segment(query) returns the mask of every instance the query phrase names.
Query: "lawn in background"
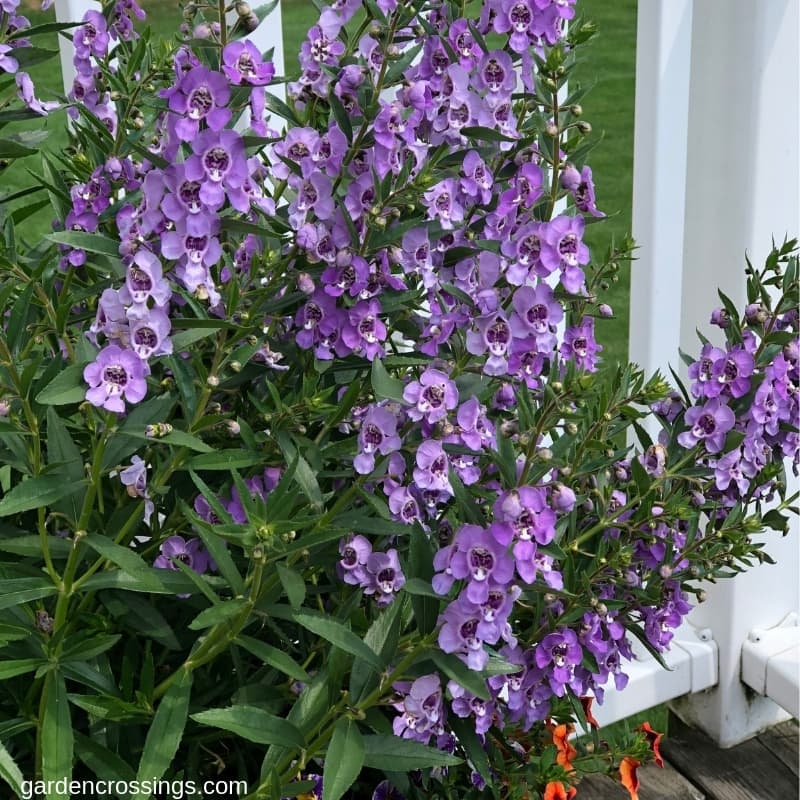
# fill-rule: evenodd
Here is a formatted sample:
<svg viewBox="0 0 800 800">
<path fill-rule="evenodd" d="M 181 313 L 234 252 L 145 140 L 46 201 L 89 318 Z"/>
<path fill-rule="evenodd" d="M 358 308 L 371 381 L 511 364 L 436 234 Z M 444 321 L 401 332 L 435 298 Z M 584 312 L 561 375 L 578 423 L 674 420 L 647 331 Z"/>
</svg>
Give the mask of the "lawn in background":
<svg viewBox="0 0 800 800">
<path fill-rule="evenodd" d="M 578 15 L 597 22 L 599 33 L 583 53 L 575 82 L 594 87 L 583 101 L 584 117 L 593 127 L 592 137 L 600 142 L 590 155 L 597 191 L 598 207 L 612 218 L 588 227 L 586 238 L 596 257 L 602 256 L 613 237 L 618 241 L 630 231 L 632 172 L 634 78 L 636 21 L 636 0 L 578 0 Z M 616 319 L 600 321 L 596 334 L 604 347 L 604 360 L 610 365 L 627 360 L 628 324 L 629 267 L 622 264 L 619 282 L 612 285 L 605 299 L 614 309 Z M 292 77 L 298 74 L 297 53 L 309 27 L 315 23 L 318 13 L 311 0 L 282 0 L 286 75 Z M 160 36 L 171 37 L 177 34 L 181 19 L 180 8 L 175 0 L 141 0 L 148 15 L 146 22 Z M 30 69 L 40 99 L 51 99 L 61 93 L 62 88 L 57 59 Z M 9 194 L 29 182 L 28 170 L 39 171 L 37 155 L 14 163 L 0 174 L 0 195 Z M 66 146 L 65 115 L 61 112 L 37 121 L 33 127 L 51 131 L 43 149 L 60 153 Z M 26 221 L 22 234 L 23 241 L 35 242 L 50 230 L 49 210 L 45 209 Z M 34 25 L 54 19 L 54 11 L 37 12 L 38 0 L 28 0 L 25 12 Z M 56 34 L 38 45 L 57 49 Z M 263 24 L 271 24 L 269 16 Z"/>
</svg>

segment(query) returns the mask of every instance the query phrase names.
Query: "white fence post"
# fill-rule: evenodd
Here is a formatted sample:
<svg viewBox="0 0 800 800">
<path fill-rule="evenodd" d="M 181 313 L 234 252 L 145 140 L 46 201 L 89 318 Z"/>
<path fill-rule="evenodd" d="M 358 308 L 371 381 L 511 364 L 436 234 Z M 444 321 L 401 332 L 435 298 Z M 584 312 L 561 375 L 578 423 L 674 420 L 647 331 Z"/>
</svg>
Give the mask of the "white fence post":
<svg viewBox="0 0 800 800">
<path fill-rule="evenodd" d="M 718 286 L 739 305 L 745 298 L 743 269 L 745 252 L 757 266 L 769 250 L 772 237 L 796 236 L 800 227 L 800 177 L 798 132 L 800 76 L 798 0 L 663 0 L 638 4 L 643 26 L 656 26 L 663 44 L 673 31 L 672 51 L 653 48 L 640 38 L 637 60 L 637 111 L 634 210 L 634 234 L 646 246 L 632 276 L 632 357 L 649 371 L 669 361 L 678 366 L 677 347 L 697 353 L 696 327 L 708 332 L 709 310 L 720 305 L 716 292 Z M 711 630 L 720 650 L 719 683 L 715 690 L 685 697 L 674 705 L 680 715 L 707 731 L 721 746 L 732 746 L 787 716 L 769 699 L 756 696 L 740 681 L 741 648 L 751 630 L 772 628 L 800 605 L 798 586 L 798 528 L 797 524 L 787 539 L 769 533 L 767 550 L 779 563 L 758 567 L 734 580 L 707 587 L 709 600 L 691 614 L 692 623 Z M 656 57 L 665 69 L 659 73 L 648 63 Z M 682 179 L 686 186 L 683 200 L 675 200 Z M 688 99 L 688 115 L 674 114 Z"/>
</svg>

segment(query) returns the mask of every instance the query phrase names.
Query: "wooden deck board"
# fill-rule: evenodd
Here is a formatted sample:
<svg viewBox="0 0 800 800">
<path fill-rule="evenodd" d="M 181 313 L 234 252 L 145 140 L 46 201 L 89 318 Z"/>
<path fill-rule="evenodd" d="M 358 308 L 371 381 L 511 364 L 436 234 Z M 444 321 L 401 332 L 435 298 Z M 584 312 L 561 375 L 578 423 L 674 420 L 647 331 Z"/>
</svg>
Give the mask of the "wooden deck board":
<svg viewBox="0 0 800 800">
<path fill-rule="evenodd" d="M 691 782 L 701 788 L 708 800 L 795 800 L 798 796 L 798 773 L 785 762 L 791 759 L 791 735 L 785 735 L 780 745 L 776 746 L 778 734 L 767 736 L 773 747 L 754 738 L 727 750 L 719 749 L 707 736 L 689 727 L 673 716 L 669 722 L 669 734 L 662 743 L 662 752 L 673 766 L 681 773 L 691 777 Z M 797 762 L 797 749 L 793 757 Z M 781 757 L 776 754 L 780 749 Z"/>
<path fill-rule="evenodd" d="M 786 764 L 796 777 L 800 772 L 800 760 L 798 756 L 800 749 L 798 733 L 800 729 L 796 720 L 791 720 L 766 731 L 758 737 L 758 741 L 785 764 Z"/>
<path fill-rule="evenodd" d="M 688 781 L 678 772 L 668 764 L 662 769 L 650 763 L 638 769 L 638 776 L 640 780 L 639 800 L 707 800 L 706 795 Z M 628 791 L 609 777 L 598 775 L 583 779 L 578 786 L 578 794 L 575 800 L 630 800 Z"/>
</svg>

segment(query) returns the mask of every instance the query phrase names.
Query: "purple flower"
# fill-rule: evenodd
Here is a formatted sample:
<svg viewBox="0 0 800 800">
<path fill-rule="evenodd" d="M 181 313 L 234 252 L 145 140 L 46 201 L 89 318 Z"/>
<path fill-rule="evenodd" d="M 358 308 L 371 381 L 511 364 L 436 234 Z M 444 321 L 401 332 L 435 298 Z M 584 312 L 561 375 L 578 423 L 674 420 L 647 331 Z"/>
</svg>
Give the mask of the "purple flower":
<svg viewBox="0 0 800 800">
<path fill-rule="evenodd" d="M 744 396 L 750 390 L 750 378 L 753 374 L 755 366 L 754 355 L 741 347 L 735 347 L 721 358 L 714 362 L 711 372 L 711 379 L 717 383 L 720 391 L 728 391 L 732 397 L 737 398 Z"/>
<path fill-rule="evenodd" d="M 397 419 L 387 408 L 373 405 L 369 409 L 361 424 L 358 437 L 360 452 L 355 458 L 353 464 L 356 472 L 363 475 L 368 474 L 375 468 L 375 454 L 387 455 L 401 447 L 401 439 L 397 434 Z"/>
<path fill-rule="evenodd" d="M 406 800 L 405 796 L 387 780 L 382 780 L 374 789 L 371 800 Z"/>
<path fill-rule="evenodd" d="M 190 567 L 194 571 L 201 574 L 207 571 L 211 566 L 210 558 L 201 541 L 197 537 L 186 540 L 178 535 L 167 538 L 160 546 L 160 554 L 153 563 L 153 567 L 175 570 L 179 569 L 172 560 L 178 560 Z"/>
<path fill-rule="evenodd" d="M 725 352 L 709 343 L 705 343 L 702 348 L 700 358 L 688 367 L 688 377 L 692 379 L 691 390 L 692 395 L 697 398 L 717 396 L 722 388 L 713 381 L 713 371 L 715 363 L 725 358 Z"/>
<path fill-rule="evenodd" d="M 725 442 L 726 435 L 733 427 L 735 423 L 735 414 L 723 401 L 718 397 L 710 400 L 702 406 L 694 406 L 686 410 L 685 420 L 690 429 L 678 435 L 678 441 L 683 447 L 691 448 L 703 441 L 708 453 L 717 453 L 721 451 Z"/>
<path fill-rule="evenodd" d="M 363 590 L 365 594 L 374 596 L 378 606 L 385 606 L 391 603 L 395 595 L 405 584 L 405 578 L 395 549 L 389 549 L 386 553 L 374 552 L 367 558 L 366 569 L 368 583 Z"/>
<path fill-rule="evenodd" d="M 512 302 L 514 310 L 510 319 L 511 330 L 514 336 L 522 338 L 532 335 L 535 339 L 539 352 L 547 353 L 552 351 L 556 343 L 555 328 L 563 318 L 563 309 L 560 303 L 556 301 L 552 288 L 544 283 L 539 283 L 536 287 L 522 286 L 515 292 Z"/>
<path fill-rule="evenodd" d="M 585 225 L 583 217 L 559 216 L 549 223 L 547 229 L 547 241 L 550 247 L 542 251 L 542 260 L 545 266 L 552 271 L 556 267 L 561 269 L 561 283 L 569 294 L 578 294 L 583 290 L 585 277 L 580 265 L 588 264 L 590 257 L 589 248 L 581 241 Z"/>
<path fill-rule="evenodd" d="M 18 96 L 25 104 L 29 108 L 36 113 L 45 116 L 51 111 L 59 107 L 59 103 L 54 101 L 41 101 L 36 98 L 34 92 L 34 85 L 27 72 L 18 72 L 15 76 L 15 81 L 18 88 Z"/>
<path fill-rule="evenodd" d="M 590 372 L 596 371 L 597 355 L 603 348 L 596 341 L 594 335 L 594 318 L 586 317 L 578 327 L 568 327 L 565 333 L 564 341 L 560 349 L 561 354 L 564 359 L 573 361 L 578 368 Z"/>
<path fill-rule="evenodd" d="M 455 383 L 442 371 L 428 367 L 422 374 L 419 381 L 412 382 L 404 390 L 403 397 L 406 402 L 410 403 L 414 406 L 406 412 L 410 419 L 417 421 L 424 419 L 431 424 L 446 418 L 448 410 L 454 409 L 458 403 L 458 394 Z"/>
<path fill-rule="evenodd" d="M 128 305 L 144 306 L 150 298 L 158 306 L 165 306 L 172 296 L 172 289 L 167 281 L 163 277 L 162 267 L 157 257 L 148 250 L 140 249 L 136 253 L 126 272 L 126 279 L 125 286 L 120 289 L 119 297 L 123 304 Z"/>
<path fill-rule="evenodd" d="M 84 379 L 90 386 L 86 394 L 86 399 L 93 405 L 117 413 L 122 413 L 126 410 L 123 398 L 131 403 L 138 403 L 145 397 L 147 390 L 145 378 L 146 366 L 137 355 L 116 345 L 110 345 L 98 353 L 96 361 L 86 366 L 83 373 Z"/>
<path fill-rule="evenodd" d="M 487 733 L 489 729 L 496 721 L 499 716 L 499 712 L 494 701 L 486 701 L 475 696 L 454 681 L 450 681 L 447 686 L 452 698 L 451 707 L 456 716 L 463 718 L 473 717 L 476 734 L 482 735 Z"/>
<path fill-rule="evenodd" d="M 469 601 L 480 605 L 488 600 L 490 588 L 495 585 L 504 586 L 511 582 L 514 572 L 514 564 L 505 547 L 496 541 L 485 529 L 473 524 L 465 524 L 458 531 L 452 545 L 444 549 L 445 557 L 440 557 L 438 553 L 433 565 L 439 570 L 447 562 L 443 575 L 434 579 L 434 587 L 437 593 L 443 594 L 450 590 L 453 580 L 468 580 L 465 595 Z"/>
<path fill-rule="evenodd" d="M 151 357 L 163 355 L 168 355 L 172 353 L 172 343 L 169 338 L 171 323 L 165 312 L 157 308 L 148 309 L 148 314 L 138 318 L 134 316 L 131 320 L 130 331 L 130 346 L 142 360 L 146 360 Z"/>
<path fill-rule="evenodd" d="M 438 636 L 438 643 L 444 653 L 456 653 L 472 670 L 482 670 L 486 665 L 489 655 L 483 646 L 484 642 L 492 644 L 500 640 L 501 628 L 492 622 L 485 622 L 481 607 L 469 601 L 463 594 L 450 604 L 439 619 L 441 626 Z"/>
<path fill-rule="evenodd" d="M 237 85 L 244 83 L 254 86 L 263 86 L 270 83 L 275 73 L 274 65 L 270 62 L 264 62 L 258 48 L 249 40 L 239 40 L 227 44 L 222 52 L 223 65 L 221 69 L 231 82 Z"/>
<path fill-rule="evenodd" d="M 393 730 L 395 735 L 427 744 L 432 736 L 440 736 L 444 731 L 445 712 L 440 678 L 436 673 L 419 677 L 413 683 L 399 682 L 393 686 L 402 696 L 393 706 L 400 714 L 393 721 Z"/>
<path fill-rule="evenodd" d="M 200 131 L 200 123 L 205 122 L 212 131 L 219 132 L 231 118 L 231 111 L 227 107 L 230 96 L 230 87 L 224 75 L 202 66 L 196 66 L 191 69 L 171 88 L 161 92 L 161 96 L 168 99 L 170 110 L 175 113 L 170 119 L 171 128 L 181 141 L 192 142 Z"/>
<path fill-rule="evenodd" d="M 371 544 L 366 538 L 360 535 L 352 535 L 341 540 L 339 546 L 339 552 L 342 557 L 336 564 L 337 576 L 346 583 L 352 585 L 363 585 L 369 581 L 366 569 L 367 562 L 372 552 Z"/>
<path fill-rule="evenodd" d="M 18 61 L 7 53 L 12 52 L 12 48 L 8 45 L 0 44 L 0 71 L 12 74 L 18 71 L 19 65 Z"/>
<path fill-rule="evenodd" d="M 419 489 L 452 496 L 453 490 L 449 480 L 449 460 L 440 441 L 430 439 L 423 442 L 419 447 L 415 456 L 416 466 L 413 471 L 414 482 Z"/>
<path fill-rule="evenodd" d="M 535 648 L 535 662 L 537 667 L 547 670 L 549 684 L 554 694 L 559 697 L 564 695 L 566 685 L 572 680 L 574 668 L 582 662 L 583 652 L 575 632 L 570 629 L 563 628 L 545 636 Z"/>
<path fill-rule="evenodd" d="M 127 488 L 128 494 L 132 497 L 140 497 L 145 499 L 144 523 L 149 526 L 151 517 L 154 510 L 154 505 L 147 490 L 147 474 L 146 476 L 147 465 L 138 455 L 134 455 L 131 461 L 131 465 L 119 473 L 120 480 Z"/>
<path fill-rule="evenodd" d="M 584 166 L 580 173 L 573 165 L 569 164 L 563 171 L 560 177 L 561 186 L 572 194 L 576 207 L 581 211 L 596 217 L 605 217 L 604 213 L 599 211 L 595 204 L 595 191 L 592 176 L 592 172 L 590 166 Z"/>
<path fill-rule="evenodd" d="M 478 317 L 474 322 L 478 330 L 469 330 L 466 335 L 467 351 L 474 355 L 481 355 L 488 350 L 489 354 L 483 367 L 483 371 L 488 375 L 496 376 L 508 374 L 508 352 L 512 339 L 512 331 L 509 323 L 502 310 Z"/>
</svg>

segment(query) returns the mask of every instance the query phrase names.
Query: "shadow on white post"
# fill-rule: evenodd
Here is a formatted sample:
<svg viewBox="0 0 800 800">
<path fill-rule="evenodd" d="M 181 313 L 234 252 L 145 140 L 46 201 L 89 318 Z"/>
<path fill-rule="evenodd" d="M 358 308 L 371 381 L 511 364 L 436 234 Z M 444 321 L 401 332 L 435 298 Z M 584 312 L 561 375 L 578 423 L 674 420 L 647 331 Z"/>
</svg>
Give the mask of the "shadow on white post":
<svg viewBox="0 0 800 800">
<path fill-rule="evenodd" d="M 640 36 L 637 60 L 637 114 L 634 207 L 634 235 L 646 245 L 632 275 L 632 358 L 648 370 L 663 368 L 665 359 L 678 366 L 677 347 L 695 354 L 699 349 L 695 328 L 708 333 L 709 312 L 720 304 L 716 288 L 720 288 L 741 307 L 745 298 L 744 259 L 746 253 L 755 265 L 762 264 L 773 240 L 796 236 L 800 227 L 799 102 L 800 97 L 799 0 L 663 0 L 659 3 L 640 3 Z M 683 697 L 673 705 L 680 716 L 709 733 L 722 747 L 730 747 L 789 716 L 769 698 L 758 696 L 741 682 L 741 649 L 753 629 L 771 629 L 800 607 L 798 584 L 798 528 L 793 517 L 794 530 L 783 540 L 778 533 L 765 534 L 767 550 L 778 564 L 760 566 L 733 580 L 706 587 L 709 599 L 690 615 L 691 623 L 710 630 L 719 647 L 719 683 L 713 690 Z M 686 187 L 683 198 L 679 197 L 681 179 Z M 688 114 L 680 114 L 688 97 Z M 651 65 L 658 58 L 661 72 Z"/>
</svg>

